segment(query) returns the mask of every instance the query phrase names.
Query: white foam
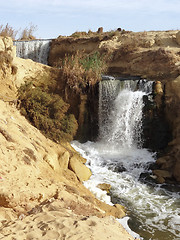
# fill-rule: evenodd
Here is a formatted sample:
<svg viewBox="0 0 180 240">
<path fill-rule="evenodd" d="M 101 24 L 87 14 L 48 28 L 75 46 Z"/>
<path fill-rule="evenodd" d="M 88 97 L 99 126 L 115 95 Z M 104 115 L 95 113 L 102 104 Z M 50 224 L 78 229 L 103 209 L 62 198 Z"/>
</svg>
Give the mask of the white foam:
<svg viewBox="0 0 180 240">
<path fill-rule="evenodd" d="M 125 228 L 125 229 L 130 235 L 136 239 L 136 238 L 140 239 L 144 239 L 142 238 L 141 238 L 139 234 L 136 233 L 129 228 L 128 223 L 129 218 L 127 215 L 126 217 L 119 219 L 116 220 Z"/>
<path fill-rule="evenodd" d="M 92 170 L 93 175 L 89 180 L 84 183 L 87 188 L 94 193 L 97 198 L 107 203 L 108 204 L 112 204 L 109 196 L 107 196 L 105 191 L 103 191 L 96 187 L 98 183 L 106 183 L 111 184 L 112 188 L 111 193 L 112 191 L 113 195 L 128 202 L 128 207 L 130 211 L 135 211 L 141 219 L 142 227 L 150 229 L 149 231 L 153 231 L 153 229 L 157 229 L 160 231 L 168 231 L 174 234 L 175 236 L 180 237 L 180 235 L 176 232 L 179 227 L 178 222 L 180 218 L 179 216 L 180 208 L 178 207 L 179 195 L 178 193 L 171 193 L 170 191 L 162 190 L 158 185 L 154 188 L 138 180 L 139 173 L 137 169 L 137 176 L 132 169 L 132 173 L 129 166 L 133 161 L 125 155 L 120 156 L 120 161 L 127 167 L 128 171 L 122 172 L 115 172 L 111 170 L 110 165 L 111 159 L 107 149 L 107 147 L 104 151 L 102 145 L 98 143 L 89 142 L 81 144 L 75 140 L 72 145 L 81 155 L 87 159 L 87 163 L 88 167 Z M 143 150 L 137 149 L 137 153 L 133 148 L 133 154 L 131 154 L 135 156 L 135 162 L 137 158 L 138 159 L 146 164 L 150 161 L 154 161 L 152 154 L 146 150 L 142 149 Z M 113 159 L 118 156 L 118 154 L 113 154 Z M 168 230 L 166 229 L 168 224 Z M 142 166 L 141 170 L 144 168 Z M 113 165 L 114 163 L 112 159 Z"/>
</svg>

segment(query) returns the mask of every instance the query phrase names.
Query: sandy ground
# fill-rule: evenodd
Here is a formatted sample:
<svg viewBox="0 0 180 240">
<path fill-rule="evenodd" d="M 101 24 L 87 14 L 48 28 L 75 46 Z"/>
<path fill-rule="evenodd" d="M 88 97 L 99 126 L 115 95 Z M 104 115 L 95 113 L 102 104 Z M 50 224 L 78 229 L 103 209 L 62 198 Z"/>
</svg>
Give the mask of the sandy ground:
<svg viewBox="0 0 180 240">
<path fill-rule="evenodd" d="M 58 239 L 63 240 L 67 239 L 76 240 L 104 240 L 108 239 L 115 240 L 129 240 L 133 239 L 115 219 L 114 217 L 99 218 L 95 216 L 90 216 L 76 215 L 70 210 L 61 207 L 61 201 L 52 199 L 51 201 L 46 202 L 35 208 L 31 211 L 29 216 L 20 215 L 16 221 L 12 222 L 5 223 L 0 229 L 0 239 L 15 240 L 37 240 L 41 239 L 46 240 Z"/>
<path fill-rule="evenodd" d="M 0 100 L 0 239 L 22 240 L 29 239 L 45 239 L 49 240 L 54 239 L 70 239 L 74 240 L 78 239 L 85 240 L 92 239 L 96 240 L 101 239 L 116 239 L 128 240 L 133 239 L 115 219 L 113 216 L 107 216 L 97 203 L 94 196 L 79 182 L 75 174 L 71 171 L 67 169 L 60 169 L 58 166 L 59 156 L 68 149 L 53 142 L 46 138 L 23 117 L 15 107 L 15 106 Z"/>
</svg>

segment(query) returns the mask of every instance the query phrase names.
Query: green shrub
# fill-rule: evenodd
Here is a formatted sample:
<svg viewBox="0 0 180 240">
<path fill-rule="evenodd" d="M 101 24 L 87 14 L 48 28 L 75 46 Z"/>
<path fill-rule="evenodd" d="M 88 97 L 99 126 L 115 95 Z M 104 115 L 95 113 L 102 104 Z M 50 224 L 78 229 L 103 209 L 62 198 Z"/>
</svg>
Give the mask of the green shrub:
<svg viewBox="0 0 180 240">
<path fill-rule="evenodd" d="M 70 104 L 65 103 L 59 95 L 46 92 L 40 87 L 33 87 L 31 83 L 26 83 L 19 88 L 18 95 L 21 102 L 21 113 L 36 127 L 47 137 L 57 142 L 64 140 L 71 141 L 75 135 L 77 130 L 78 125 L 74 115 L 67 113 Z"/>
</svg>

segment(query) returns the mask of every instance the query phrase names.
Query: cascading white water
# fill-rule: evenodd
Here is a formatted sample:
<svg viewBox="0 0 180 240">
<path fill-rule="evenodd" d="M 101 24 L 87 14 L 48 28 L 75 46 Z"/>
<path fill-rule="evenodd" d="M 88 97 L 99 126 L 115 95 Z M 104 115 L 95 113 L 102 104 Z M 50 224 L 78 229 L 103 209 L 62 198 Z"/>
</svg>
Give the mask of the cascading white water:
<svg viewBox="0 0 180 240">
<path fill-rule="evenodd" d="M 112 205 L 111 198 L 104 192 L 96 187 L 98 184 L 103 182 L 111 184 L 112 188 L 111 192 L 113 201 L 123 204 L 131 211 L 129 223 L 132 229 L 139 233 L 145 240 L 176 240 L 180 238 L 180 218 L 179 214 L 180 210 L 179 201 L 180 196 L 177 192 L 161 187 L 150 182 L 143 182 L 141 178 L 142 173 L 148 172 L 149 164 L 154 162 L 154 155 L 147 150 L 141 148 L 141 132 L 142 110 L 144 105 L 142 99 L 144 95 L 152 91 L 152 83 L 144 81 L 123 81 L 111 80 L 107 81 L 102 81 L 99 86 L 99 140 L 96 142 L 88 142 L 81 144 L 75 141 L 71 145 L 87 159 L 87 164 L 93 174 L 91 178 L 83 184 L 88 188 L 100 199 Z"/>
<path fill-rule="evenodd" d="M 48 65 L 48 57 L 50 46 L 50 44 L 51 40 L 32 40 L 30 41 L 14 41 L 14 45 L 16 46 L 16 56 L 22 58 L 26 59 L 30 59 L 36 62 L 37 62 Z"/>
<path fill-rule="evenodd" d="M 99 136 L 100 140 L 106 142 L 113 143 L 113 147 L 114 146 L 118 145 L 122 147 L 132 147 L 132 145 L 140 145 L 140 138 L 142 126 L 142 121 L 141 123 L 142 115 L 143 101 L 142 97 L 145 93 L 141 91 L 132 92 L 132 88 L 134 91 L 136 87 L 136 82 L 130 81 L 121 82 L 117 80 L 111 80 L 109 81 L 104 81 L 100 83 L 99 110 Z"/>
</svg>

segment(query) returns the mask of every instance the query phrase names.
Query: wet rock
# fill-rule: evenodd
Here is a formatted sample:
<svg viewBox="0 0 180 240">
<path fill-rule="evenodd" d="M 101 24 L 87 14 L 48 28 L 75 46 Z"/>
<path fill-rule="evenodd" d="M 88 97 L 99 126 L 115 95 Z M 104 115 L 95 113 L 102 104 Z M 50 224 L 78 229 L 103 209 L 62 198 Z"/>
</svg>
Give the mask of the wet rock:
<svg viewBox="0 0 180 240">
<path fill-rule="evenodd" d="M 153 172 L 157 177 L 166 178 L 171 178 L 172 177 L 172 173 L 168 172 L 170 171 L 162 170 L 153 170 Z"/>
<path fill-rule="evenodd" d="M 161 177 L 163 176 L 158 176 L 160 177 L 157 177 L 156 182 L 160 184 L 166 183 L 165 182 L 165 178 Z"/>
<path fill-rule="evenodd" d="M 114 218 L 121 218 L 125 216 L 126 215 L 125 211 L 126 211 L 124 206 L 120 205 L 121 204 L 116 204 L 113 206 L 107 205 L 106 203 L 98 201 L 100 202 L 96 203 L 98 204 L 100 208 L 106 212 L 106 215 L 110 216 L 109 215 L 116 217 Z"/>
<path fill-rule="evenodd" d="M 108 194 L 110 192 L 111 186 L 112 185 L 105 183 L 101 183 L 103 184 L 98 184 L 97 187 L 104 191 L 106 191 Z"/>
<path fill-rule="evenodd" d="M 169 156 L 163 156 L 165 157 L 158 158 L 156 162 L 158 166 L 159 165 L 161 169 L 165 170 L 169 170 L 172 169 L 173 165 L 174 165 L 175 159 L 173 157 Z"/>
</svg>

